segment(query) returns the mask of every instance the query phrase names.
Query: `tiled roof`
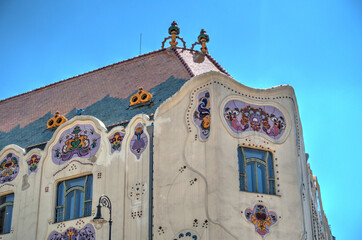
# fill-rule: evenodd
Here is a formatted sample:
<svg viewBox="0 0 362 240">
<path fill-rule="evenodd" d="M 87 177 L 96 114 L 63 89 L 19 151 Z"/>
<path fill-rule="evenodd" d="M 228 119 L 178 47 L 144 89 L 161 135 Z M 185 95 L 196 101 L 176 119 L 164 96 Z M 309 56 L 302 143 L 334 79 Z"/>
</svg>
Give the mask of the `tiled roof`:
<svg viewBox="0 0 362 240">
<path fill-rule="evenodd" d="M 107 125 L 111 125 L 125 120 L 129 120 L 138 113 L 152 114 L 162 102 L 174 94 L 189 79 L 195 75 L 210 71 L 217 71 L 224 72 L 217 65 L 216 61 L 206 57 L 202 63 L 195 63 L 190 50 L 172 49 L 167 48 L 156 51 L 117 63 L 80 75 L 22 94 L 0 101 L 0 114 L 2 118 L 0 122 L 0 149 L 9 144 L 16 144 L 25 147 L 47 141 L 52 135 L 52 131 L 46 129 L 46 121 L 52 117 L 57 110 L 69 119 L 75 116 L 75 111 L 80 108 L 85 109 L 85 114 L 97 117 Z M 145 91 L 150 91 L 153 96 L 154 104 L 150 106 L 127 110 L 130 96 L 136 92 L 141 85 Z M 29 134 L 28 139 L 24 140 L 24 134 Z M 17 133 L 21 136 L 14 137 Z"/>
</svg>

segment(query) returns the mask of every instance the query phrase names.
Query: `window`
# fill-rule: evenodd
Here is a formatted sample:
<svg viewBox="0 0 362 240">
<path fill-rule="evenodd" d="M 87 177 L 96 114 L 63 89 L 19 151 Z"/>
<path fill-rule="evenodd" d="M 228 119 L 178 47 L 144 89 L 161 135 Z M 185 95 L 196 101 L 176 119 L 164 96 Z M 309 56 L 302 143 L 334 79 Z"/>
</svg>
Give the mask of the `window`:
<svg viewBox="0 0 362 240">
<path fill-rule="evenodd" d="M 242 147 L 238 147 L 238 151 L 239 167 L 239 171 L 240 191 L 244 191 L 269 194 L 275 195 L 275 181 L 273 163 L 273 157 L 271 152 L 261 150 Z"/>
<path fill-rule="evenodd" d="M 82 177 L 63 181 L 58 183 L 57 190 L 56 216 L 55 222 L 59 222 L 79 218 L 83 217 L 90 216 L 92 211 L 92 189 L 93 175 L 88 175 Z"/>
<path fill-rule="evenodd" d="M 14 199 L 14 194 L 7 194 L 9 195 L 0 196 L 0 234 L 3 234 L 10 233 L 12 220 L 13 205 Z"/>
</svg>

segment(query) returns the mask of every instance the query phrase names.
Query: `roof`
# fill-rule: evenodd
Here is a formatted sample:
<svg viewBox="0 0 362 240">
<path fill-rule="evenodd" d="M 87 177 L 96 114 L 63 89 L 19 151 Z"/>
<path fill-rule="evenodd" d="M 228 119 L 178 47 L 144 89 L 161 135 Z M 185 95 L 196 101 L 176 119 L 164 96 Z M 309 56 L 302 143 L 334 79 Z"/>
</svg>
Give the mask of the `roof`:
<svg viewBox="0 0 362 240">
<path fill-rule="evenodd" d="M 55 83 L 0 101 L 0 116 L 4 116 L 0 124 L 0 149 L 9 144 L 16 144 L 24 148 L 31 145 L 47 141 L 51 138 L 53 131 L 46 129 L 46 122 L 58 111 L 69 119 L 76 115 L 76 109 L 85 109 L 85 115 L 93 115 L 108 125 L 131 119 L 135 115 L 140 113 L 153 114 L 160 104 L 179 90 L 185 82 L 194 76 L 210 71 L 218 71 L 228 74 L 211 56 L 207 55 L 202 61 L 195 62 L 194 56 L 197 52 L 181 48 L 172 49 L 168 48 L 152 52 L 86 73 Z M 137 90 L 141 86 L 145 91 L 149 91 L 153 96 L 153 104 L 137 108 L 129 108 L 129 99 Z"/>
</svg>

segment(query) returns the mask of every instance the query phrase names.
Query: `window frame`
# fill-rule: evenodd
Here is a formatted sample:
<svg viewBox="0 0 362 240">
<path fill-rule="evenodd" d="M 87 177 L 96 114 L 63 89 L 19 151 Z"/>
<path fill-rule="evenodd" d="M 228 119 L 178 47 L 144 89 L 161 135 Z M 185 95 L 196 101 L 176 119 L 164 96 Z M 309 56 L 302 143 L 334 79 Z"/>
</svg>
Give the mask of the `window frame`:
<svg viewBox="0 0 362 240">
<path fill-rule="evenodd" d="M 15 195 L 12 191 L 11 193 L 5 194 L 0 196 L 0 198 L 2 197 L 6 197 L 12 195 L 12 203 L 11 201 L 7 202 L 6 201 L 2 204 L 0 206 L 0 212 L 4 207 L 5 209 L 5 214 L 4 219 L 2 223 L 4 227 L 3 228 L 3 232 L 0 232 L 0 236 L 1 235 L 7 234 L 11 232 L 13 217 L 13 215 Z M 8 212 L 6 211 L 8 206 L 12 206 L 11 214 L 10 227 L 9 231 L 7 232 L 5 232 L 5 226 L 7 218 Z"/>
<path fill-rule="evenodd" d="M 64 179 L 56 182 L 56 187 L 55 212 L 54 223 L 56 223 L 73 220 L 81 218 L 92 216 L 93 187 L 93 173 L 88 174 L 71 178 Z M 73 202 L 73 210 L 72 214 L 73 218 L 66 219 L 67 207 L 67 196 L 72 193 L 74 193 Z M 81 202 L 82 204 L 82 213 L 80 217 L 75 217 L 76 213 L 79 209 L 76 203 L 76 195 L 77 191 L 81 191 L 83 194 L 83 198 Z M 77 186 L 67 187 L 66 182 L 81 178 L 85 178 L 82 186 Z M 62 193 L 63 197 L 62 201 L 62 205 L 58 205 L 59 199 L 59 187 L 61 184 L 63 188 Z M 89 176 L 92 182 L 90 186 L 90 199 L 86 199 L 87 196 Z M 90 209 L 87 215 L 85 215 L 88 208 L 87 205 L 90 205 Z M 57 217 L 59 216 L 58 212 L 62 209 L 61 217 Z"/>
<path fill-rule="evenodd" d="M 274 158 L 272 150 L 268 150 L 262 149 L 243 146 L 238 146 L 238 154 L 239 176 L 239 190 L 247 192 L 263 194 L 276 195 L 276 190 L 275 183 L 276 185 L 274 166 Z M 265 173 L 264 178 L 265 176 L 265 192 L 259 192 L 259 186 L 258 165 L 256 164 L 261 164 L 264 168 Z M 254 185 L 256 190 L 252 189 L 248 189 L 248 164 L 254 163 L 254 172 L 253 174 L 255 181 Z M 256 150 L 264 152 L 264 158 L 263 160 L 256 157 L 251 157 L 247 158 L 244 149 Z M 273 176 L 269 176 L 269 171 L 273 172 Z M 272 182 L 274 186 L 270 186 Z M 270 166 L 273 168 L 270 170 Z M 268 162 L 271 161 L 271 163 Z M 270 155 L 270 160 L 269 158 Z"/>
</svg>

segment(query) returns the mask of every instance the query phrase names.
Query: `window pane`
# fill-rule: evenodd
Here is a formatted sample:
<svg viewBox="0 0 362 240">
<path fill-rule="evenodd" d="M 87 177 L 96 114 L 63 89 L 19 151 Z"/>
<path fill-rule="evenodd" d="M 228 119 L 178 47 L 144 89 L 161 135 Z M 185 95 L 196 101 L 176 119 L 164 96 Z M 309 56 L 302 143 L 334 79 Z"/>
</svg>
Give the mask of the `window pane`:
<svg viewBox="0 0 362 240">
<path fill-rule="evenodd" d="M 64 220 L 63 217 L 63 212 L 64 208 L 62 207 L 63 208 L 58 208 L 56 211 L 56 222 L 60 222 Z"/>
<path fill-rule="evenodd" d="M 269 178 L 274 178 L 273 162 L 272 154 L 270 153 L 269 152 L 268 161 L 268 172 Z"/>
<path fill-rule="evenodd" d="M 63 206 L 64 204 L 64 182 L 60 182 L 58 185 L 57 203 L 57 206 Z"/>
<path fill-rule="evenodd" d="M 73 219 L 74 217 L 74 213 L 73 215 L 74 209 L 74 192 L 76 191 L 71 191 L 71 193 L 70 191 L 66 197 L 66 203 L 65 216 L 65 220 Z"/>
<path fill-rule="evenodd" d="M 251 192 L 256 192 L 256 187 L 255 170 L 255 162 L 252 162 L 247 164 L 247 179 L 248 191 Z"/>
<path fill-rule="evenodd" d="M 84 208 L 84 217 L 89 216 L 91 216 L 92 210 L 92 202 L 90 201 L 88 202 L 86 202 L 84 206 L 85 210 Z"/>
<path fill-rule="evenodd" d="M 57 192 L 58 194 L 57 198 L 56 215 L 56 220 L 57 222 L 69 220 L 79 218 L 86 216 L 90 216 L 92 211 L 92 197 L 93 189 L 92 191 L 93 178 L 92 174 L 84 177 L 72 179 L 61 182 L 58 186 Z M 65 195 L 67 191 L 69 191 L 67 195 Z"/>
<path fill-rule="evenodd" d="M 83 205 L 84 201 L 83 200 L 83 191 L 77 190 L 75 192 L 75 214 L 74 218 L 78 218 L 83 217 Z"/>
<path fill-rule="evenodd" d="M 84 199 L 88 200 L 91 200 L 92 198 L 92 187 L 93 177 L 94 176 L 90 175 L 88 177 L 86 188 L 86 198 Z"/>
<path fill-rule="evenodd" d="M 244 152 L 246 156 L 244 156 L 248 159 L 249 158 L 257 158 L 261 160 L 265 161 L 265 151 L 255 149 L 245 148 L 244 147 Z"/>
<path fill-rule="evenodd" d="M 5 215 L 6 217 L 5 212 L 5 207 L 4 207 L 0 209 L 0 234 L 4 233 L 4 224 L 3 224 L 5 220 Z"/>
<path fill-rule="evenodd" d="M 244 157 L 242 151 L 242 150 L 239 146 L 238 150 L 238 154 L 239 168 L 239 173 L 244 174 Z"/>
<path fill-rule="evenodd" d="M 8 194 L 10 195 L 6 195 L 6 202 L 13 202 L 14 200 L 14 194 Z"/>
<path fill-rule="evenodd" d="M 257 162 L 257 167 L 258 183 L 258 192 L 261 193 L 266 193 L 266 183 L 265 168 L 262 164 L 258 163 Z"/>
<path fill-rule="evenodd" d="M 85 177 L 80 177 L 82 178 L 77 178 L 69 180 L 68 180 L 64 183 L 66 183 L 66 188 L 69 189 L 75 186 L 85 187 L 84 186 Z"/>
<path fill-rule="evenodd" d="M 275 185 L 274 181 L 270 180 L 269 183 L 269 194 L 275 195 Z"/>
<path fill-rule="evenodd" d="M 9 233 L 11 229 L 12 215 L 13 210 L 13 206 L 7 206 L 6 209 L 5 224 L 4 233 Z"/>
<path fill-rule="evenodd" d="M 1 205 L 6 202 L 6 195 L 2 196 L 0 198 L 0 205 Z"/>
<path fill-rule="evenodd" d="M 239 175 L 240 190 L 241 191 L 245 191 L 245 178 L 246 177 L 242 176 Z"/>
</svg>

